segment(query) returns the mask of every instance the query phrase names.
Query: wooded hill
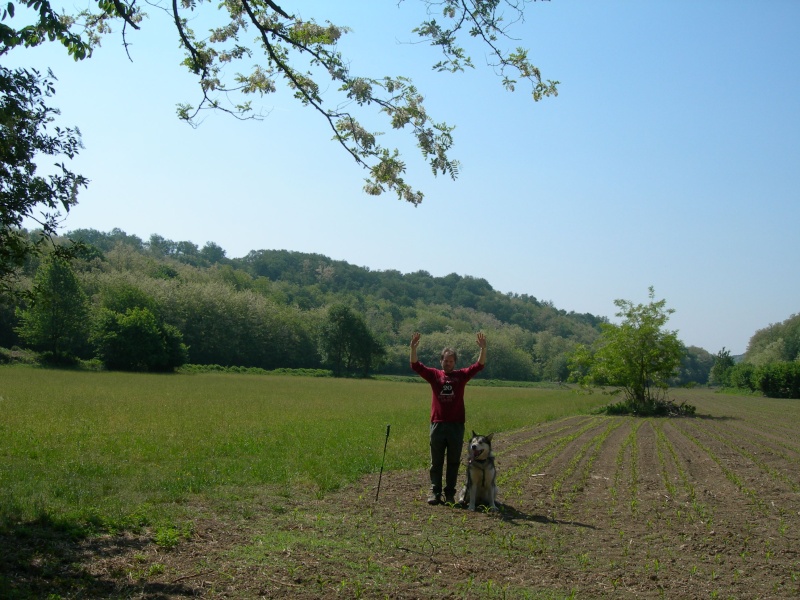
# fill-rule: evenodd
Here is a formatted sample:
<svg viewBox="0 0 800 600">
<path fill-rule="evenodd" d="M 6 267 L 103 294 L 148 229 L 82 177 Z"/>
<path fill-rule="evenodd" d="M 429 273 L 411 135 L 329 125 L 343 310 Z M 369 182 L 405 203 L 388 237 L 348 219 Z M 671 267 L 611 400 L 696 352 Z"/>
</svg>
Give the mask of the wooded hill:
<svg viewBox="0 0 800 600">
<path fill-rule="evenodd" d="M 241 258 L 229 259 L 222 248 L 211 242 L 201 248 L 190 242 L 175 242 L 153 234 L 147 242 L 118 229 L 106 233 L 93 230 L 70 231 L 62 241 L 69 239 L 87 244 L 81 258 L 71 263 L 87 302 L 86 331 L 73 344 L 74 352 L 83 358 L 92 357 L 92 329 L 103 310 L 119 315 L 136 308 L 147 309 L 160 321 L 178 330 L 188 348 L 188 363 L 265 368 L 329 368 L 331 357 L 320 337 L 332 306 L 345 306 L 361 319 L 382 350 L 379 362 L 371 364 L 371 373 L 408 374 L 408 343 L 413 331 L 421 331 L 420 359 L 435 366 L 443 346 L 456 347 L 462 367 L 476 356 L 475 332 L 482 329 L 489 339 L 490 357 L 483 378 L 525 381 L 564 381 L 567 377 L 567 356 L 577 343 L 590 344 L 598 335 L 604 317 L 563 311 L 530 295 L 498 292 L 484 279 L 454 273 L 438 278 L 424 271 L 404 274 L 396 270 L 374 271 L 321 255 L 279 250 L 255 250 Z M 713 358 L 703 349 L 691 348 L 681 380 L 705 383 Z M 18 333 L 20 305 L 3 305 L 0 347 L 25 346 Z M 27 265 L 20 284 L 30 289 L 40 263 L 36 260 Z"/>
</svg>

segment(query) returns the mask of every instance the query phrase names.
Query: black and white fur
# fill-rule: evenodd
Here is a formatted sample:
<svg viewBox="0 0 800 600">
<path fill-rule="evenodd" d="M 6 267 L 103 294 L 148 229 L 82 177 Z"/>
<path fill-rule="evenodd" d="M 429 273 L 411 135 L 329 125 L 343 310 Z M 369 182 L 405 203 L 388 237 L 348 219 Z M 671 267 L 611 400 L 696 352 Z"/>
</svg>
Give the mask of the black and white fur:
<svg viewBox="0 0 800 600">
<path fill-rule="evenodd" d="M 493 511 L 499 510 L 495 503 L 497 493 L 495 460 L 492 452 L 491 445 L 493 434 L 485 435 L 475 434 L 474 429 L 468 445 L 467 460 L 467 480 L 459 496 L 459 503 L 468 505 L 469 510 L 475 511 L 477 505 L 482 505 Z"/>
</svg>

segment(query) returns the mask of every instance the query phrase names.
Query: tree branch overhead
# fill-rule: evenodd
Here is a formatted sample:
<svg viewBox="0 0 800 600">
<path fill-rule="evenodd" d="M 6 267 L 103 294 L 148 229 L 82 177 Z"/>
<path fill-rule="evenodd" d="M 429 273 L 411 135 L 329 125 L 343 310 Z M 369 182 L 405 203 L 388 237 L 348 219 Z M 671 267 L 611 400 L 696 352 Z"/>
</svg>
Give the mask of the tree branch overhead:
<svg viewBox="0 0 800 600">
<path fill-rule="evenodd" d="M 146 2 L 146 6 L 169 12 L 179 44 L 187 54 L 182 64 L 197 78 L 201 96 L 197 104 L 180 104 L 177 108 L 178 117 L 195 126 L 202 111 L 219 110 L 240 119 L 260 119 L 262 115 L 254 111 L 251 98 L 276 92 L 280 81 L 300 103 L 321 116 L 333 133 L 333 138 L 367 173 L 364 190 L 375 196 L 391 190 L 401 199 L 417 206 L 423 199 L 423 193 L 405 181 L 406 162 L 398 148 L 387 148 L 378 142 L 380 134 L 361 125 L 364 117 L 377 111 L 392 129 L 408 131 L 434 174 L 457 178 L 460 165 L 451 155 L 454 127 L 429 117 L 422 95 L 407 77 L 367 76 L 350 72 L 350 63 L 336 47 L 341 37 L 351 31 L 345 26 L 302 19 L 272 0 L 224 0 L 217 6 L 206 0 L 168 0 L 168 4 Z M 539 69 L 529 61 L 527 49 L 503 50 L 503 45 L 513 40 L 510 34 L 511 26 L 523 21 L 527 0 L 420 0 L 430 18 L 412 31 L 443 54 L 443 59 L 432 66 L 435 70 L 455 72 L 474 67 L 463 42 L 472 38 L 487 49 L 504 87 L 512 92 L 521 80 L 530 83 L 534 101 L 557 95 L 557 81 L 542 80 Z M 142 31 L 145 14 L 139 0 L 94 0 L 91 10 L 72 15 L 55 13 L 48 0 L 28 0 L 8 3 L 0 22 L 0 56 L 17 46 L 35 46 L 50 40 L 60 41 L 77 60 L 88 57 L 114 22 L 122 22 L 122 34 L 127 53 L 126 27 Z M 15 4 L 37 10 L 38 22 L 17 27 L 5 25 L 15 19 Z M 188 26 L 200 15 L 215 26 L 200 36 Z M 250 45 L 242 42 L 254 30 L 258 39 Z M 231 75 L 230 65 L 239 69 Z M 399 0 L 398 6 L 412 3 Z"/>
</svg>

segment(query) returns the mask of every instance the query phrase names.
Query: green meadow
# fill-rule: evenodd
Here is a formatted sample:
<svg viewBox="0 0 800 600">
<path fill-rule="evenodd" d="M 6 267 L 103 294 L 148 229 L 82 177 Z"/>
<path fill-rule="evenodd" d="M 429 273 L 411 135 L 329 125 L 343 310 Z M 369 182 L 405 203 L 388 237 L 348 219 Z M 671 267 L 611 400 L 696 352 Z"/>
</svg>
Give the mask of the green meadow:
<svg viewBox="0 0 800 600">
<path fill-rule="evenodd" d="M 426 467 L 430 393 L 427 384 L 412 382 L 212 373 L 167 375 L 50 370 L 24 366 L 0 367 L 0 522 L 6 526 L 40 519 L 110 530 L 183 522 L 191 518 L 186 505 L 238 505 L 264 487 L 288 496 L 298 489 L 321 496 L 370 473 L 378 473 L 383 456 L 387 424 L 391 425 L 383 470 L 418 469 Z M 602 395 L 584 396 L 566 388 L 554 389 L 481 386 L 472 384 L 467 390 L 467 428 L 483 433 L 512 430 L 586 411 L 607 401 Z"/>
<path fill-rule="evenodd" d="M 158 375 L 50 370 L 6 365 L 0 372 L 0 597 L 13 599 L 44 598 L 440 598 L 556 600 L 563 598 L 797 598 L 800 593 L 798 490 L 798 402 L 725 394 L 704 388 L 671 391 L 671 396 L 698 406 L 697 418 L 638 418 L 587 414 L 609 400 L 604 394 L 584 395 L 565 387 L 503 387 L 492 381 L 473 380 L 467 391 L 467 429 L 501 432 L 497 446 L 501 511 L 493 513 L 425 504 L 430 388 L 420 380 L 364 380 L 226 373 Z M 375 495 L 388 423 L 391 427 L 379 502 Z"/>
</svg>

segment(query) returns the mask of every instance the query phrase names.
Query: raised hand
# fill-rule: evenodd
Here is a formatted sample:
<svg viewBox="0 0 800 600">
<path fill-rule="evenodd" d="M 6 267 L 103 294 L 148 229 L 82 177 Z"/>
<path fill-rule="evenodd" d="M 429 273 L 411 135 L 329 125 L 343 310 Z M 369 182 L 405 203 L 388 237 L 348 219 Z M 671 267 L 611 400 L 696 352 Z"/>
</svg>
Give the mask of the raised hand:
<svg viewBox="0 0 800 600">
<path fill-rule="evenodd" d="M 477 342 L 478 346 L 482 349 L 485 349 L 487 344 L 486 338 L 485 336 L 482 332 L 478 332 L 477 335 Z"/>
</svg>

